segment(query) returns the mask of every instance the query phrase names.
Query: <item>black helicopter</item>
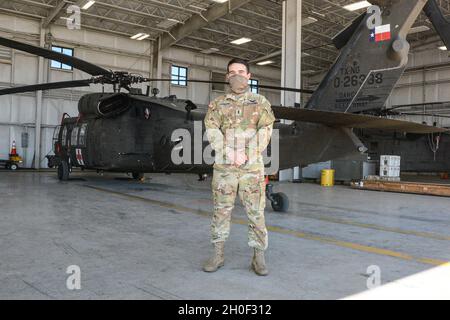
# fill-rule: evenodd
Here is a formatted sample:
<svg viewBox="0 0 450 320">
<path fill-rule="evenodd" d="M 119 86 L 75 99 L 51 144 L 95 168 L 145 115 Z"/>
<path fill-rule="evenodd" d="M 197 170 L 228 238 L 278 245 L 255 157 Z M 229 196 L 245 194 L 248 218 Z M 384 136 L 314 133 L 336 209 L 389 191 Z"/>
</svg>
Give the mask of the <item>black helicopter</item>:
<svg viewBox="0 0 450 320">
<path fill-rule="evenodd" d="M 145 93 L 131 86 L 135 84 L 157 81 L 170 81 L 170 79 L 151 79 L 118 71 L 114 72 L 82 60 L 35 46 L 0 37 L 0 45 L 23 51 L 66 64 L 90 74 L 91 79 L 41 84 L 9 88 L 0 90 L 0 95 L 34 91 L 88 86 L 92 84 L 113 84 L 113 92 L 91 93 L 83 96 L 78 103 L 79 116 L 74 117 L 64 116 L 54 135 L 54 156 L 48 157 L 50 167 L 57 167 L 59 180 L 68 180 L 73 167 L 103 171 L 132 173 L 134 179 L 141 179 L 145 173 L 193 173 L 201 175 L 212 172 L 212 166 L 203 160 L 196 164 L 174 164 L 171 157 L 174 148 L 183 148 L 184 140 L 171 138 L 173 130 L 184 129 L 194 135 L 195 123 L 202 122 L 206 112 L 189 100 L 181 100 L 174 97 L 157 97 L 158 91 L 149 87 Z M 383 24 L 393 26 L 388 40 L 371 43 L 371 31 L 365 24 L 372 15 L 365 13 L 334 38 L 334 43 L 341 53 L 305 108 L 272 107 L 277 119 L 294 120 L 291 124 L 275 123 L 279 133 L 279 170 L 350 156 L 368 150 L 353 132 L 351 128 L 392 130 L 407 133 L 421 134 L 445 132 L 442 128 L 354 113 L 382 108 L 406 66 L 409 47 L 406 36 L 413 23 L 425 6 L 425 0 L 399 0 L 386 2 L 382 16 Z M 267 195 L 275 211 L 287 211 L 288 199 L 284 194 L 272 192 L 272 185 L 267 185 Z M 426 11 L 435 23 L 440 16 L 434 11 L 440 7 L 427 4 Z M 260 86 L 264 88 L 312 93 L 306 90 Z M 202 151 L 210 144 L 206 141 L 202 142 Z M 188 82 L 212 82 L 187 79 Z M 196 147 L 192 138 L 192 151 Z"/>
</svg>

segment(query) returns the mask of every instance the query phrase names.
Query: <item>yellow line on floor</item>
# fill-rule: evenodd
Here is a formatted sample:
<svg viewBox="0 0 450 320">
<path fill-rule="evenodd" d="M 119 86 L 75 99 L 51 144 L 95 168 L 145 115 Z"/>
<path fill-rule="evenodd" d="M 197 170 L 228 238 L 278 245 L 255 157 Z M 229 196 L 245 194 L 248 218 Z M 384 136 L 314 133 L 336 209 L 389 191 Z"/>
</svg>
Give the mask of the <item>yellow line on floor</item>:
<svg viewBox="0 0 450 320">
<path fill-rule="evenodd" d="M 322 221 L 330 222 L 332 223 L 348 225 L 383 231 L 415 236 L 433 239 L 438 240 L 443 240 L 450 241 L 450 236 L 441 235 L 432 233 L 415 231 L 397 228 L 386 227 L 374 224 L 367 224 L 349 220 L 319 215 L 313 214 L 301 213 L 299 214 L 295 214 L 295 216 L 303 217 L 308 219 L 312 219 Z"/>
<path fill-rule="evenodd" d="M 364 252 L 369 253 L 392 257 L 404 260 L 412 261 L 432 265 L 440 265 L 448 263 L 448 261 L 426 258 L 417 257 L 407 254 L 395 251 L 373 247 L 335 239 L 297 231 L 275 226 L 266 226 L 269 231 L 281 234 L 294 236 L 298 238 L 317 241 L 329 244 Z M 212 216 L 210 212 L 204 210 L 191 208 L 163 201 L 150 199 L 142 197 L 111 190 L 89 185 L 85 185 L 89 188 L 103 192 L 112 194 L 126 198 L 145 202 L 157 205 L 166 208 L 174 209 L 192 213 L 206 217 Z M 247 220 L 234 218 L 233 217 L 232 222 L 241 225 L 247 225 Z"/>
</svg>

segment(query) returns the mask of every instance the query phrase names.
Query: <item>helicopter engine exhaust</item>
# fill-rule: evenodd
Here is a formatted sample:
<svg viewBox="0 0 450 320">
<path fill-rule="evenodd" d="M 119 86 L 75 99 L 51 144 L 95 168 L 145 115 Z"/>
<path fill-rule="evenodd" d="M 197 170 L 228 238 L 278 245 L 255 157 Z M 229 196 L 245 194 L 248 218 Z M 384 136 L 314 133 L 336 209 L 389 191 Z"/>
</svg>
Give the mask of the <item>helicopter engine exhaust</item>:
<svg viewBox="0 0 450 320">
<path fill-rule="evenodd" d="M 100 94 L 93 94 L 87 95 L 81 98 L 78 109 L 81 114 L 89 114 L 104 118 L 109 118 L 117 116 L 127 111 L 130 107 L 130 98 L 128 94 L 122 93 L 118 93 L 114 94 L 106 94 L 108 95 Z"/>
</svg>

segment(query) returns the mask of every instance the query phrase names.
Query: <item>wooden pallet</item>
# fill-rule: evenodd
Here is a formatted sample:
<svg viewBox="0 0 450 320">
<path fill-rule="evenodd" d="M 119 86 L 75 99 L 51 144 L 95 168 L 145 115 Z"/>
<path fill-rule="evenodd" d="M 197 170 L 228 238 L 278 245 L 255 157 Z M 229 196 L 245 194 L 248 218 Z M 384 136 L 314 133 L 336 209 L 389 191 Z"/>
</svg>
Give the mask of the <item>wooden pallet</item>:
<svg viewBox="0 0 450 320">
<path fill-rule="evenodd" d="M 407 182 L 395 182 L 379 180 L 365 180 L 358 182 L 352 182 L 351 187 L 355 189 L 366 190 L 382 191 L 389 192 L 408 193 L 426 195 L 450 197 L 450 185 L 438 184 L 423 183 Z"/>
</svg>

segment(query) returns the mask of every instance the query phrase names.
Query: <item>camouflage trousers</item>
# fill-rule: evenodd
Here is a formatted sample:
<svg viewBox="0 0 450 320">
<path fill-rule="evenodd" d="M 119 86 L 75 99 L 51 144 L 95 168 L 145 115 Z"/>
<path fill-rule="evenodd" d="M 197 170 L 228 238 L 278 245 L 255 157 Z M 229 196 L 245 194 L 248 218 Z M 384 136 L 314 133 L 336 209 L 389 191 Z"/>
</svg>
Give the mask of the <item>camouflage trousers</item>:
<svg viewBox="0 0 450 320">
<path fill-rule="evenodd" d="M 211 234 L 213 243 L 227 240 L 230 230 L 231 216 L 237 192 L 246 211 L 248 219 L 248 246 L 262 250 L 266 250 L 268 245 L 268 236 L 266 227 L 264 214 L 265 202 L 265 189 L 264 168 L 262 165 L 260 169 L 253 170 L 248 170 L 232 167 L 225 169 L 214 169 L 212 184 L 213 197 L 214 203 L 214 209 L 211 227 Z"/>
</svg>

